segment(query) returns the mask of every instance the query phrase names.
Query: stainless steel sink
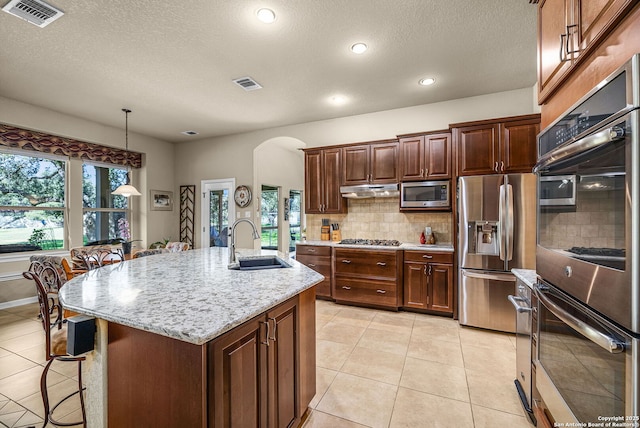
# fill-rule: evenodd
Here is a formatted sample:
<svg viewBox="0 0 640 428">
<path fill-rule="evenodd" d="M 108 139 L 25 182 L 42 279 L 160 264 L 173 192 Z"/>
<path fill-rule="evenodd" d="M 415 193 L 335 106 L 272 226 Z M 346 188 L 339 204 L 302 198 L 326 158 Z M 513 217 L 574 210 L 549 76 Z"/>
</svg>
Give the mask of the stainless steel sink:
<svg viewBox="0 0 640 428">
<path fill-rule="evenodd" d="M 227 268 L 234 270 L 257 270 L 270 269 L 289 268 L 292 266 L 277 256 L 259 256 L 257 257 L 252 257 L 238 258 L 238 262 L 230 264 Z"/>
</svg>

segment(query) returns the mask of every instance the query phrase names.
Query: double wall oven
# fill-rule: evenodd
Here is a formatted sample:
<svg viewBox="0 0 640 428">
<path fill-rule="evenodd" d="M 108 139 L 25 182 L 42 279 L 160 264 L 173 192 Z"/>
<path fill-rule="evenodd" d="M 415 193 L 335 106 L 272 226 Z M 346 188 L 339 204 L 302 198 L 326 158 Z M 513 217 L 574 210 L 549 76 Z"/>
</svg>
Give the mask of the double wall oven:
<svg viewBox="0 0 640 428">
<path fill-rule="evenodd" d="M 640 109 L 640 57 L 636 55 L 591 92 L 538 136 L 539 161 L 535 169 L 538 175 L 538 231 L 536 255 L 536 268 L 540 279 L 534 291 L 538 299 L 538 323 L 536 373 L 536 386 L 540 396 L 539 408 L 544 409 L 548 418 L 556 424 L 617 422 L 640 424 L 640 350 L 638 346 L 640 335 Z M 549 203 L 550 195 L 571 195 L 571 202 Z"/>
</svg>

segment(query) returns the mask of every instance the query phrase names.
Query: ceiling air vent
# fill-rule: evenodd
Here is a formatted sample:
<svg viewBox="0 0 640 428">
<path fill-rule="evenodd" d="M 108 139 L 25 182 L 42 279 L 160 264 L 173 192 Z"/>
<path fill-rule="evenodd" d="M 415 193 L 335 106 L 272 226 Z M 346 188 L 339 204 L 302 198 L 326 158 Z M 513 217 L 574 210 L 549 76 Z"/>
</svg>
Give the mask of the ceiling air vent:
<svg viewBox="0 0 640 428">
<path fill-rule="evenodd" d="M 4 11 L 27 21 L 41 28 L 43 28 L 60 17 L 65 13 L 60 10 L 39 0 L 11 0 L 1 9 Z"/>
<path fill-rule="evenodd" d="M 251 91 L 255 90 L 260 89 L 263 87 L 255 81 L 255 80 L 250 77 L 242 77 L 244 78 L 235 79 L 232 81 L 236 84 L 241 87 L 246 91 Z"/>
<path fill-rule="evenodd" d="M 197 131 L 189 130 L 186 131 L 182 131 L 181 134 L 189 136 L 199 135 Z"/>
</svg>

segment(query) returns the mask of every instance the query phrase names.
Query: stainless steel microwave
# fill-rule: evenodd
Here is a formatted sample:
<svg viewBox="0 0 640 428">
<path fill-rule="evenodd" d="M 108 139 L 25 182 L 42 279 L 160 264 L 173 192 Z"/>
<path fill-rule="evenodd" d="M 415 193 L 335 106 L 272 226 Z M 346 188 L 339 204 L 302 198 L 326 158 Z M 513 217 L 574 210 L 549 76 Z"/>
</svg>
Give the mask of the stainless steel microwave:
<svg viewBox="0 0 640 428">
<path fill-rule="evenodd" d="M 575 206 L 576 200 L 576 175 L 551 175 L 547 176 L 541 176 L 539 184 L 539 201 L 541 206 Z"/>
<path fill-rule="evenodd" d="M 450 180 L 442 180 L 439 181 L 405 182 L 401 183 L 400 198 L 400 208 L 433 208 L 446 209 L 451 207 L 450 198 Z"/>
</svg>

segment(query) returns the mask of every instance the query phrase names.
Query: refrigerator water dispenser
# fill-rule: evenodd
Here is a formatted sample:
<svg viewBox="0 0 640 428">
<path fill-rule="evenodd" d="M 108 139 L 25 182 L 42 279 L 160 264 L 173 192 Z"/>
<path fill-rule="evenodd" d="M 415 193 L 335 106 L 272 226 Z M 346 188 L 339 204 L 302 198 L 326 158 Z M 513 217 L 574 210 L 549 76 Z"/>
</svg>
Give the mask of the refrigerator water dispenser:
<svg viewBox="0 0 640 428">
<path fill-rule="evenodd" d="M 469 227 L 468 252 L 472 254 L 491 255 L 499 255 L 498 228 L 499 222 L 495 221 L 476 221 L 469 223 Z"/>
</svg>

